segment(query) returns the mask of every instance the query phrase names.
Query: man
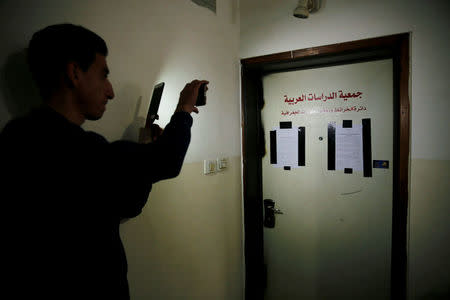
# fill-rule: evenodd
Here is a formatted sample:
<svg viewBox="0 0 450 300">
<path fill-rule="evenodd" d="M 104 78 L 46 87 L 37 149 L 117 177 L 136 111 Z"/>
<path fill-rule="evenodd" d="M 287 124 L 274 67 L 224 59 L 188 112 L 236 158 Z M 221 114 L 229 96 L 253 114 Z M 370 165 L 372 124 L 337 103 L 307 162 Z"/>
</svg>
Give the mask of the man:
<svg viewBox="0 0 450 300">
<path fill-rule="evenodd" d="M 47 27 L 34 34 L 29 44 L 28 55 L 30 69 L 42 95 L 44 105 L 27 116 L 8 122 L 0 136 L 0 144 L 2 164 L 2 207 L 4 226 L 4 263 L 7 280 L 6 285 L 15 299 L 32 299 L 28 297 L 47 299 L 129 299 L 126 258 L 119 234 L 120 219 L 138 216 L 146 203 L 152 184 L 160 180 L 174 177 L 179 174 L 190 141 L 191 113 L 198 112 L 195 103 L 200 85 L 208 82 L 195 80 L 187 84 L 181 93 L 176 111 L 160 137 L 155 142 L 148 144 L 139 144 L 127 141 L 109 143 L 101 135 L 84 131 L 80 126 L 86 120 L 97 120 L 104 114 L 107 102 L 114 98 L 113 88 L 108 79 L 109 70 L 106 62 L 107 50 L 105 42 L 96 34 L 82 27 L 69 24 L 60 24 Z"/>
</svg>

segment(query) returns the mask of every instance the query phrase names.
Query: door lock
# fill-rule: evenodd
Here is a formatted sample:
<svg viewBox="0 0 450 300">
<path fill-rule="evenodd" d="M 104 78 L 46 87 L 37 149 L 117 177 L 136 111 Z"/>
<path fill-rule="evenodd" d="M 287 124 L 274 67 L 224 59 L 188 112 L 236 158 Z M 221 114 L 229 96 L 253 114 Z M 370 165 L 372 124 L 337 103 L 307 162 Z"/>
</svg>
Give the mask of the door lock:
<svg viewBox="0 0 450 300">
<path fill-rule="evenodd" d="M 275 226 L 275 214 L 283 214 L 283 213 L 280 209 L 276 209 L 275 206 L 275 202 L 271 199 L 264 199 L 264 226 L 268 228 L 274 228 Z"/>
</svg>

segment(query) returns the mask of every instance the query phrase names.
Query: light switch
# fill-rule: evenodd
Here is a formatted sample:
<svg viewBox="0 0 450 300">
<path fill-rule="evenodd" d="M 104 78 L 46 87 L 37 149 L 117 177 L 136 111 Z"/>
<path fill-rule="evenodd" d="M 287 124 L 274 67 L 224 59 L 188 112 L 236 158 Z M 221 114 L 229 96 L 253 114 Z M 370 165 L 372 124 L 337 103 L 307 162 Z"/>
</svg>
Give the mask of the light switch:
<svg viewBox="0 0 450 300">
<path fill-rule="evenodd" d="M 216 161 L 214 160 L 204 160 L 204 173 L 205 175 L 213 173 L 217 172 L 216 171 Z"/>
<path fill-rule="evenodd" d="M 228 166 L 228 158 L 224 157 L 220 158 L 217 158 L 217 170 L 220 171 L 221 171 L 227 168 Z"/>
</svg>

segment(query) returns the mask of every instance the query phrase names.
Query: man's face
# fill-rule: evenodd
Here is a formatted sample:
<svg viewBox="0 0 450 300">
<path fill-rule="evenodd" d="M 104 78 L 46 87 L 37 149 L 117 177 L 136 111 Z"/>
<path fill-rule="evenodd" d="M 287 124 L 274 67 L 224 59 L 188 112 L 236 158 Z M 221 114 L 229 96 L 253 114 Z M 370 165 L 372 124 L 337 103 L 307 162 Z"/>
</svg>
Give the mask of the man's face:
<svg viewBox="0 0 450 300">
<path fill-rule="evenodd" d="M 79 87 L 77 90 L 77 96 L 79 109 L 86 119 L 91 120 L 97 120 L 101 118 L 106 109 L 106 105 L 109 100 L 114 98 L 114 94 L 112 86 L 108 79 L 109 70 L 107 66 L 105 56 L 97 54 L 95 60 L 87 70 L 86 72 L 79 72 Z"/>
</svg>

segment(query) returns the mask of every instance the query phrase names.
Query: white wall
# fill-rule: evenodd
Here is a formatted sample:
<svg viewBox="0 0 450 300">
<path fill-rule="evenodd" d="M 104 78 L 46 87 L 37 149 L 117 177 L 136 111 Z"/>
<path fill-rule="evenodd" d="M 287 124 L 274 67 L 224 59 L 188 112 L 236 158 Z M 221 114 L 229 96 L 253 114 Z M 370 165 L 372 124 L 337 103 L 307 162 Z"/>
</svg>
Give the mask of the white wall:
<svg viewBox="0 0 450 300">
<path fill-rule="evenodd" d="M 292 14 L 297 2 L 296 0 L 241 0 L 241 30 L 240 57 L 245 58 L 292 50 L 407 32 L 411 32 L 412 39 L 411 46 L 411 154 L 409 231 L 409 298 L 416 299 L 427 296 L 434 297 L 444 293 L 448 295 L 450 260 L 450 220 L 448 216 L 450 209 L 449 193 L 450 155 L 449 121 L 447 116 L 450 109 L 448 77 L 450 79 L 450 41 L 448 33 L 450 26 L 449 16 L 450 10 L 450 2 L 445 0 L 430 1 L 406 0 L 357 0 L 323 1 L 322 9 L 305 20 L 294 18 Z"/>
<path fill-rule="evenodd" d="M 45 0 L 39 1 L 1 0 L 0 8 L 0 129 L 12 118 L 26 111 L 30 105 L 36 103 L 37 96 L 25 64 L 23 50 L 34 32 L 51 24 L 66 22 L 82 25 L 94 31 L 104 38 L 109 48 L 108 64 L 111 71 L 110 78 L 117 96 L 108 105 L 106 113 L 100 121 L 83 124 L 84 128 L 96 131 L 111 141 L 122 138 L 136 140 L 139 126 L 143 126 L 154 84 L 163 80 L 166 84 L 159 113 L 161 127 L 166 124 L 175 109 L 179 94 L 187 81 L 197 78 L 210 80 L 206 107 L 201 107 L 199 115 L 193 115 L 192 139 L 181 175 L 175 180 L 156 184 L 142 215 L 125 223 L 121 231 L 130 265 L 129 275 L 132 299 L 148 299 L 150 294 L 159 299 L 172 299 L 184 294 L 183 299 L 240 299 L 243 291 L 242 256 L 242 231 L 239 163 L 240 159 L 239 48 L 239 13 L 237 0 L 217 0 L 217 14 L 186 0 L 95 0 Z M 230 170 L 213 176 L 203 176 L 201 161 L 222 156 L 230 157 Z"/>
</svg>

